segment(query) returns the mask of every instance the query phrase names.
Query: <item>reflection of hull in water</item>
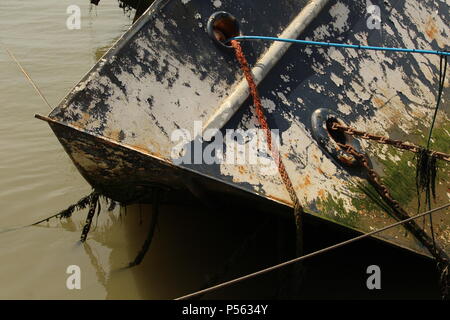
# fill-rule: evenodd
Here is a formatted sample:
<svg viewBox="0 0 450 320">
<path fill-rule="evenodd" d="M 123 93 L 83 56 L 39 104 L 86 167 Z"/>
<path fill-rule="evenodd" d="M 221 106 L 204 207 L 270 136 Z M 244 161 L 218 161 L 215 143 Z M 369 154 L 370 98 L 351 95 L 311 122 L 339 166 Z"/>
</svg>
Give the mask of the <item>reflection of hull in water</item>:
<svg viewBox="0 0 450 320">
<path fill-rule="evenodd" d="M 212 197 L 250 201 L 258 205 L 291 206 L 291 201 L 278 175 L 265 175 L 254 165 L 201 164 L 175 165 L 170 157 L 174 144 L 170 139 L 172 131 L 182 128 L 193 131 L 193 121 L 207 122 L 221 104 L 234 90 L 242 75 L 233 53 L 221 50 L 211 40 L 205 30 L 206 20 L 219 8 L 200 0 L 191 0 L 185 4 L 180 1 L 156 1 L 149 10 L 98 63 L 46 119 L 77 167 L 90 184 L 109 197 L 126 203 L 145 200 L 153 185 L 163 185 L 173 189 L 178 196 L 189 198 L 187 190 L 208 200 Z M 438 57 L 392 53 L 347 51 L 334 49 L 291 47 L 262 81 L 259 87 L 271 128 L 280 129 L 282 157 L 305 211 L 315 216 L 364 232 L 384 226 L 394 221 L 357 187 L 357 183 L 365 183 L 323 151 L 312 137 L 311 116 L 315 109 L 324 107 L 334 111 L 349 124 L 362 130 L 421 142 L 419 129 L 428 127 L 435 98 Z M 399 1 L 396 7 L 387 6 L 381 1 L 382 16 L 386 17 L 381 31 L 367 29 L 366 1 L 330 1 L 300 37 L 315 40 L 401 47 L 438 48 L 446 45 L 447 24 L 433 14 L 439 5 L 439 12 L 449 12 L 444 3 L 426 5 L 418 1 Z M 279 35 L 305 6 L 308 1 L 222 1 L 220 9 L 232 13 L 240 20 L 242 32 L 247 35 Z M 413 213 L 416 209 L 413 156 L 361 141 L 362 145 L 402 206 Z M 380 234 L 382 239 L 424 254 L 429 254 L 411 235 L 399 228 Z M 223 129 L 254 128 L 257 124 L 248 98 Z M 243 47 L 251 65 L 255 65 L 272 44 L 261 42 L 244 42 Z M 437 236 L 442 246 L 450 250 L 449 214 L 444 212 L 434 221 L 442 221 Z M 436 130 L 437 147 L 447 145 L 441 139 L 448 139 L 448 114 L 441 114 L 438 123 L 444 129 Z M 442 168 L 437 203 L 446 202 L 447 168 Z"/>
</svg>

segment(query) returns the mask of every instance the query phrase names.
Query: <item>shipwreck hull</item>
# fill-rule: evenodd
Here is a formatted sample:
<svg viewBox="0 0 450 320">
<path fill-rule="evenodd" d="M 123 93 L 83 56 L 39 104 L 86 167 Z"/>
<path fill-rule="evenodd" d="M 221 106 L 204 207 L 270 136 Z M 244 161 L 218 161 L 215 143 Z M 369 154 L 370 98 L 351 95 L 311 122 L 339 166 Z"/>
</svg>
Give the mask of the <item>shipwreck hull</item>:
<svg viewBox="0 0 450 320">
<path fill-rule="evenodd" d="M 79 170 L 91 185 L 113 199 L 126 203 L 145 201 L 154 186 L 163 186 L 172 192 L 173 200 L 189 199 L 189 195 L 253 201 L 259 205 L 274 208 L 293 206 L 279 174 L 269 174 L 258 165 L 241 163 L 182 163 L 172 154 L 177 142 L 172 139 L 172 132 L 183 129 L 191 133 L 192 141 L 197 135 L 194 121 L 208 122 L 230 96 L 242 80 L 242 73 L 232 50 L 225 50 L 212 41 L 205 29 L 209 17 L 218 10 L 229 12 L 239 20 L 242 34 L 276 36 L 282 33 L 305 7 L 308 1 L 287 0 L 277 1 L 244 1 L 157 0 L 149 9 L 80 82 L 48 117 L 44 117 Z M 362 232 L 368 232 L 395 222 L 364 191 L 367 183 L 358 170 L 350 169 L 335 159 L 315 138 L 311 117 L 318 108 L 326 108 L 335 113 L 349 125 L 361 130 L 423 144 L 430 124 L 436 97 L 439 57 L 396 53 L 372 52 L 326 48 L 291 46 L 261 82 L 259 88 L 270 127 L 279 130 L 281 154 L 297 195 L 307 213 Z M 379 46 L 403 47 L 439 50 L 448 46 L 448 6 L 442 2 L 428 4 L 417 1 L 396 1 L 395 6 L 381 1 L 371 1 L 381 9 L 381 29 L 368 28 L 367 1 L 330 1 L 300 35 L 301 39 Z M 411 215 L 417 212 L 415 181 L 414 155 L 360 140 L 360 145 L 395 197 Z M 227 129 L 259 129 L 251 99 L 247 99 L 220 131 L 225 137 Z M 446 82 L 443 98 L 443 111 L 439 113 L 432 149 L 448 153 L 450 143 L 447 101 L 449 90 Z M 429 252 L 401 226 L 379 235 L 381 239 L 423 254 Z M 241 43 L 251 66 L 256 66 L 273 43 L 253 41 Z M 436 239 L 446 251 L 450 252 L 449 211 L 437 214 Z M 439 169 L 436 205 L 448 202 L 449 168 L 444 162 Z M 237 146 L 223 145 L 225 155 Z M 195 149 L 195 142 L 189 142 L 187 150 Z M 205 141 L 201 146 L 202 153 L 209 145 Z"/>
</svg>

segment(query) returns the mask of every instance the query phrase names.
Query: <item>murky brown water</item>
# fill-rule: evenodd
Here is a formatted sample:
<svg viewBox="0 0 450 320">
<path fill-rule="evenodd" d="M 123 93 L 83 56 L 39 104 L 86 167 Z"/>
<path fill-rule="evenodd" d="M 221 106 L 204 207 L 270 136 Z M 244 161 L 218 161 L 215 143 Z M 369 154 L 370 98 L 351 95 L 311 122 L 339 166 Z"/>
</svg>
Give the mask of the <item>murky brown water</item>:
<svg viewBox="0 0 450 320">
<path fill-rule="evenodd" d="M 35 113 L 48 114 L 49 109 L 36 94 L 4 50 L 0 50 L 0 96 L 2 101 L 0 127 L 0 148 L 1 152 L 0 169 L 1 184 L 0 189 L 0 229 L 28 224 L 59 210 L 89 192 L 89 187 L 75 169 L 46 124 L 33 118 Z M 87 0 L 58 0 L 24 1 L 4 0 L 0 4 L 0 39 L 4 45 L 11 49 L 37 83 L 51 104 L 56 105 L 94 63 L 98 49 L 109 45 L 130 25 L 130 20 L 124 16 L 114 1 L 105 1 L 96 12 L 90 12 Z M 74 221 L 74 225 L 28 228 L 0 234 L 0 298 L 104 298 L 109 293 L 98 281 L 94 269 L 84 249 L 75 245 L 79 232 L 79 221 Z M 78 264 L 82 269 L 83 291 L 70 291 L 65 288 L 65 270 L 68 264 Z M 70 30 L 66 29 L 67 7 L 73 4 L 80 5 L 82 12 L 81 30 Z M 107 258 L 110 250 L 106 245 L 91 240 L 90 244 L 100 258 Z"/>
<path fill-rule="evenodd" d="M 140 275 L 141 266 L 135 270 L 112 273 L 111 271 L 127 264 L 142 243 L 146 228 L 145 207 L 143 224 L 139 225 L 135 209 L 131 209 L 120 220 L 118 210 L 108 217 L 101 217 L 97 229 L 93 231 L 87 247 L 77 246 L 83 215 L 78 215 L 69 223 L 45 225 L 0 234 L 0 298 L 146 298 L 169 297 L 175 293 L 170 290 L 170 282 L 161 273 L 151 289 L 144 291 L 140 290 L 143 279 Z M 76 170 L 47 125 L 33 118 L 34 113 L 48 114 L 49 109 L 38 97 L 6 53 L 0 50 L 0 95 L 2 100 L 0 127 L 1 136 L 0 185 L 0 229 L 24 225 L 48 216 L 72 203 L 91 189 Z M 27 1 L 3 0 L 0 4 L 0 38 L 4 45 L 12 50 L 38 84 L 51 105 L 57 104 L 69 90 L 90 68 L 102 53 L 107 48 L 129 27 L 131 20 L 125 16 L 114 1 L 103 1 L 97 10 L 91 11 L 87 0 L 54 0 Z M 80 265 L 82 272 L 82 290 L 67 290 L 65 284 L 67 275 L 65 271 L 69 264 Z M 73 4 L 80 5 L 82 12 L 81 30 L 70 30 L 66 29 L 67 7 Z M 164 263 L 164 256 L 157 255 L 156 264 Z M 137 237 L 126 237 L 131 232 Z"/>
</svg>

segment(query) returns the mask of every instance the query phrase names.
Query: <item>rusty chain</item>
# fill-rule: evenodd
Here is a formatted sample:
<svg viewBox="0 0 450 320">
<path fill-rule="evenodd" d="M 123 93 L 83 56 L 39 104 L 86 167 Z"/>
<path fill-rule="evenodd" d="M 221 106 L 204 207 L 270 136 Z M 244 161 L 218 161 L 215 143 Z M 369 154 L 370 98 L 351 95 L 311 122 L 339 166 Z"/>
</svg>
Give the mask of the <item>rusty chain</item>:
<svg viewBox="0 0 450 320">
<path fill-rule="evenodd" d="M 400 206 L 399 202 L 394 199 L 386 186 L 382 182 L 380 177 L 370 166 L 367 157 L 348 144 L 337 143 L 341 149 L 354 157 L 367 172 L 368 176 L 368 180 L 382 199 L 389 205 L 396 219 L 403 220 L 410 218 L 409 214 Z M 435 258 L 438 263 L 438 267 L 440 273 L 443 296 L 448 297 L 449 289 L 449 271 L 448 273 L 450 259 L 446 252 L 434 242 L 432 238 L 413 220 L 405 223 L 405 228 L 413 234 L 428 250 Z"/>
<path fill-rule="evenodd" d="M 249 86 L 249 90 L 254 102 L 255 110 L 258 120 L 265 133 L 268 147 L 276 164 L 277 164 L 279 173 L 293 204 L 295 221 L 297 229 L 297 254 L 301 255 L 303 250 L 302 227 L 302 216 L 303 210 L 290 178 L 283 162 L 280 156 L 280 152 L 272 142 L 272 135 L 264 113 L 260 97 L 251 71 L 239 42 L 233 39 L 231 43 L 235 51 L 236 57 L 240 64 L 242 70 Z"/>
<path fill-rule="evenodd" d="M 343 125 L 342 123 L 334 122 L 331 127 L 332 131 L 333 130 L 339 131 L 352 136 L 357 136 L 363 139 L 374 141 L 382 144 L 391 145 L 399 149 L 410 151 L 416 153 L 420 152 L 422 149 L 421 147 L 408 142 L 404 142 L 400 140 L 397 140 L 386 137 L 368 133 L 363 131 L 358 130 L 354 128 Z M 431 156 L 444 161 L 450 162 L 450 155 L 445 153 L 429 150 L 430 156 Z"/>
<path fill-rule="evenodd" d="M 86 241 L 88 233 L 89 233 L 91 227 L 92 221 L 96 211 L 97 206 L 99 206 L 98 199 L 99 201 L 99 194 L 95 192 L 91 199 L 91 201 L 89 205 L 89 210 L 84 227 L 83 228 L 80 240 L 82 243 Z"/>
<path fill-rule="evenodd" d="M 272 144 L 272 135 L 264 113 L 261 101 L 256 84 L 246 58 L 238 41 L 232 39 L 231 44 L 234 48 L 236 57 L 240 65 L 248 84 L 250 93 L 253 99 L 255 110 L 258 120 L 266 135 L 267 144 L 273 159 L 277 165 L 280 176 L 293 204 L 295 225 L 296 229 L 296 254 L 298 257 L 302 256 L 304 252 L 303 223 L 304 212 L 289 175 L 283 162 L 279 151 L 276 145 Z M 300 284 L 303 280 L 302 272 L 303 272 L 302 266 L 300 264 L 291 270 L 296 283 L 293 287 L 293 294 L 297 296 Z"/>
</svg>

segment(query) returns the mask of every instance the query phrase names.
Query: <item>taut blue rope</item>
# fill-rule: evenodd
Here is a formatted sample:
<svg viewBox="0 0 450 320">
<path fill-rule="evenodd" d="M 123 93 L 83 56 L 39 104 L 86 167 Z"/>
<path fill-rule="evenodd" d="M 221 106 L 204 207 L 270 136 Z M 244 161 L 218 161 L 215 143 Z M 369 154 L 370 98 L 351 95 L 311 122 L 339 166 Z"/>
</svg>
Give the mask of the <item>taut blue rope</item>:
<svg viewBox="0 0 450 320">
<path fill-rule="evenodd" d="M 416 53 L 423 54 L 433 54 L 443 56 L 450 56 L 450 52 L 445 51 L 429 50 L 414 49 L 400 48 L 384 47 L 370 46 L 366 46 L 347 44 L 314 41 L 293 39 L 279 38 L 275 37 L 259 36 L 238 36 L 228 39 L 226 42 L 233 40 L 243 41 L 244 40 L 255 40 L 276 41 L 307 45 L 325 46 L 329 47 L 346 48 L 361 50 L 389 51 L 394 52 Z"/>
</svg>

